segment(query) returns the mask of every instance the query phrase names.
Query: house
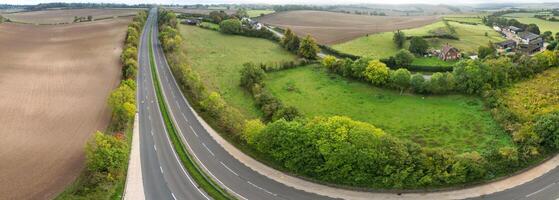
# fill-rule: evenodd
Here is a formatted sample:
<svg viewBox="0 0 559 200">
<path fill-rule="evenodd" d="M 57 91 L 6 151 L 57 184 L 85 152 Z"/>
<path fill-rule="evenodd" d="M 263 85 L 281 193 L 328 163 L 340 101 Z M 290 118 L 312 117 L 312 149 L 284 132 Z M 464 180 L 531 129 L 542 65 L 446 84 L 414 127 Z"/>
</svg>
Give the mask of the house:
<svg viewBox="0 0 559 200">
<path fill-rule="evenodd" d="M 503 28 L 504 30 L 512 33 L 517 34 L 523 31 L 523 29 L 513 26 L 510 26 Z"/>
<path fill-rule="evenodd" d="M 183 21 L 182 20 L 182 24 L 192 25 L 196 25 L 201 22 L 199 21 L 201 20 L 195 19 L 187 19 Z"/>
<path fill-rule="evenodd" d="M 501 32 L 503 30 L 498 26 L 493 26 L 493 29 L 498 32 Z"/>
<path fill-rule="evenodd" d="M 496 43 L 495 44 L 495 45 L 500 52 L 510 52 L 516 49 L 517 43 L 516 41 L 510 39 L 502 42 Z"/>
<path fill-rule="evenodd" d="M 539 35 L 529 32 L 522 32 L 517 35 L 519 39 L 518 49 L 523 52 L 527 54 L 532 54 L 538 52 L 542 50 L 544 46 L 544 42 L 543 38 Z"/>
<path fill-rule="evenodd" d="M 247 25 L 248 26 L 252 29 L 258 30 L 262 29 L 263 25 L 257 21 L 250 18 L 245 17 L 241 19 L 241 21 L 242 23 Z"/>
<path fill-rule="evenodd" d="M 460 58 L 461 57 L 461 53 L 460 52 L 457 48 L 453 47 L 450 45 L 447 44 L 443 46 L 440 52 L 439 57 L 442 60 L 446 60 L 444 61 L 451 60 L 456 60 Z"/>
</svg>

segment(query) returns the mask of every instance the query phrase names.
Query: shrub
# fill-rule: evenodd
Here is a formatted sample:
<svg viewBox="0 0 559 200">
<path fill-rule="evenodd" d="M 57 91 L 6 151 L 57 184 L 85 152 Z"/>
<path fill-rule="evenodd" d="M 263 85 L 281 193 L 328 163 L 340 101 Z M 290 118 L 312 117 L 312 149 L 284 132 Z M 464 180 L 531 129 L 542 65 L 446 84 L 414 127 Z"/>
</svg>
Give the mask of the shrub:
<svg viewBox="0 0 559 200">
<path fill-rule="evenodd" d="M 411 66 L 409 65 L 413 62 L 414 56 L 410 51 L 404 49 L 399 51 L 398 52 L 394 57 L 395 64 L 399 67 L 404 67 Z"/>
<path fill-rule="evenodd" d="M 294 52 L 298 52 L 299 47 L 300 43 L 300 39 L 288 28 L 289 29 L 286 29 L 284 33 L 284 37 L 281 39 L 280 43 L 283 47 L 289 51 Z"/>
<path fill-rule="evenodd" d="M 308 35 L 302 40 L 301 41 L 299 46 L 298 55 L 300 56 L 307 59 L 314 59 L 317 57 L 317 53 L 321 50 L 320 49 L 316 43 L 316 41 L 309 35 Z"/>
<path fill-rule="evenodd" d="M 408 88 L 410 84 L 411 74 L 407 69 L 406 69 L 400 68 L 402 69 L 399 69 L 390 74 L 390 78 L 392 83 L 393 84 L 398 88 L 400 89 L 400 94 L 402 94 L 404 90 Z"/>
<path fill-rule="evenodd" d="M 246 144 L 253 145 L 254 143 L 254 138 L 258 136 L 266 126 L 261 120 L 255 119 L 256 120 L 252 120 L 246 121 L 243 127 L 242 138 L 248 143 Z"/>
<path fill-rule="evenodd" d="M 426 82 L 425 79 L 422 74 L 414 74 L 413 76 L 412 74 L 410 81 L 410 85 L 413 91 L 419 93 L 424 93 L 425 91 L 425 86 Z"/>
<path fill-rule="evenodd" d="M 544 115 L 537 118 L 535 123 L 533 127 L 535 133 L 537 133 L 541 139 L 541 145 L 547 149 L 555 151 L 559 149 L 559 112 L 549 113 Z"/>
<path fill-rule="evenodd" d="M 117 176 L 122 176 L 122 167 L 125 167 L 124 163 L 127 162 L 128 146 L 125 141 L 114 136 L 108 135 L 97 131 L 94 135 L 92 140 L 88 142 L 85 148 L 86 156 L 86 162 L 87 170 L 92 173 L 97 175 L 97 177 L 101 177 L 106 180 L 111 181 Z"/>
<path fill-rule="evenodd" d="M 239 34 L 241 31 L 241 23 L 239 19 L 233 18 L 234 19 L 229 19 L 222 21 L 219 23 L 221 32 L 227 34 Z"/>
<path fill-rule="evenodd" d="M 240 83 L 241 81 L 241 86 L 249 90 L 256 84 L 263 86 L 263 81 L 266 75 L 264 71 L 261 67 L 259 67 L 252 63 L 245 63 L 242 68 L 240 72 L 241 74 L 241 78 Z"/>
<path fill-rule="evenodd" d="M 382 85 L 386 84 L 389 78 L 389 68 L 383 63 L 378 60 L 373 60 L 371 61 L 370 61 L 366 69 L 365 70 L 364 75 L 368 81 L 375 85 Z"/>
</svg>

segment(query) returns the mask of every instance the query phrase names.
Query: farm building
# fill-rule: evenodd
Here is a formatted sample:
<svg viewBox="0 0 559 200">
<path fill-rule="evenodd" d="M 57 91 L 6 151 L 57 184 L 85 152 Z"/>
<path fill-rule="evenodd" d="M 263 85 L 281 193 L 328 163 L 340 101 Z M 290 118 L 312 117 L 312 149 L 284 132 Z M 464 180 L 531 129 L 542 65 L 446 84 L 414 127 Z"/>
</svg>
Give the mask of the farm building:
<svg viewBox="0 0 559 200">
<path fill-rule="evenodd" d="M 510 26 L 503 28 L 503 30 L 516 34 L 517 34 L 523 31 L 523 29 L 513 26 Z"/>
<path fill-rule="evenodd" d="M 519 50 L 525 53 L 530 54 L 540 51 L 543 48 L 544 42 L 540 35 L 528 32 L 522 32 L 518 34 L 519 42 Z"/>
<path fill-rule="evenodd" d="M 507 41 L 500 42 L 495 44 L 495 45 L 500 52 L 508 52 L 512 51 L 516 48 L 517 44 L 516 41 L 512 40 L 505 40 Z"/>
<path fill-rule="evenodd" d="M 446 60 L 444 61 L 451 60 L 456 60 L 460 58 L 461 56 L 460 51 L 456 48 L 450 45 L 447 44 L 443 46 L 440 52 L 439 57 L 442 60 Z"/>
</svg>

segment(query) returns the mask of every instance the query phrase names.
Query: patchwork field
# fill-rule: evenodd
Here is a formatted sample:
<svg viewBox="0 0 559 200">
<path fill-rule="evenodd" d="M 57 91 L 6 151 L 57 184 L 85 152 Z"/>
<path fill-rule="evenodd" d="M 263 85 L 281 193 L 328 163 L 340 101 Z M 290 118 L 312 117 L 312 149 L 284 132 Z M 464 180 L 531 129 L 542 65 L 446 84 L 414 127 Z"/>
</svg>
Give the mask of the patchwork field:
<svg viewBox="0 0 559 200">
<path fill-rule="evenodd" d="M 354 81 L 329 73 L 317 66 L 309 66 L 277 72 L 269 73 L 266 81 L 267 87 L 274 95 L 282 100 L 285 104 L 297 107 L 304 115 L 309 116 L 321 115 L 325 116 L 338 115 L 345 115 L 357 120 L 368 122 L 399 138 L 408 139 L 429 147 L 439 147 L 451 149 L 460 152 L 475 150 L 482 152 L 499 147 L 512 145 L 511 139 L 492 118 L 489 112 L 485 111 L 482 101 L 478 98 L 459 95 L 439 96 L 422 96 L 407 94 L 400 96 L 399 92 L 372 87 L 370 84 Z"/>
<path fill-rule="evenodd" d="M 270 14 L 276 12 L 273 10 L 248 10 L 247 12 L 250 18 L 251 17 L 258 17 L 262 15 L 265 15 Z"/>
<path fill-rule="evenodd" d="M 441 39 L 437 38 L 427 39 L 431 47 L 436 48 L 440 48 L 445 44 L 449 44 L 458 48 L 464 52 L 476 52 L 479 46 L 483 45 L 487 45 L 489 41 L 496 42 L 502 41 L 505 39 L 498 33 L 489 27 L 482 25 L 471 25 L 454 22 L 448 22 L 455 30 L 459 40 Z M 392 40 L 393 36 L 393 32 L 385 32 L 358 38 L 344 43 L 331 46 L 334 48 L 342 52 L 362 56 L 370 56 L 376 58 L 384 58 L 393 55 L 399 50 Z M 435 31 L 439 29 L 445 29 L 446 27 L 443 22 L 439 22 L 418 28 L 403 30 L 404 33 L 408 36 L 422 36 L 429 35 L 431 31 Z M 405 43 L 404 48 L 408 48 L 409 44 Z M 488 36 L 484 36 L 486 32 Z"/>
<path fill-rule="evenodd" d="M 240 70 L 245 62 L 264 63 L 295 60 L 295 56 L 290 53 L 277 44 L 268 40 L 223 34 L 215 31 L 208 30 L 193 26 L 180 25 L 180 31 L 185 39 L 183 48 L 187 56 L 188 62 L 192 68 L 200 74 L 204 83 L 211 89 L 220 93 L 229 104 L 238 109 L 246 116 L 252 118 L 258 118 L 260 115 L 258 110 L 254 104 L 252 97 L 239 86 L 240 82 Z"/>
<path fill-rule="evenodd" d="M 136 9 L 69 9 L 67 10 L 53 10 L 43 11 L 23 12 L 7 14 L 3 15 L 5 17 L 13 21 L 26 23 L 41 24 L 47 24 L 70 23 L 74 22 L 74 16 L 84 16 L 82 17 L 92 16 L 93 20 L 101 18 L 135 15 L 139 11 Z"/>
<path fill-rule="evenodd" d="M 532 79 L 516 84 L 503 95 L 505 98 L 504 102 L 513 113 L 519 117 L 522 121 L 526 121 L 538 115 L 554 111 L 559 111 L 559 68 L 554 68 L 549 70 L 548 70 Z"/>
<path fill-rule="evenodd" d="M 118 84 L 121 72 L 119 58 L 130 17 L 118 19 L 68 25 L 42 26 L 15 24 L 0 24 L 0 79 L 0 114 L 0 159 L 2 163 L 0 169 L 0 199 L 51 199 L 68 185 L 73 182 L 84 166 L 84 147 L 86 142 L 96 130 L 105 130 L 110 119 L 110 113 L 107 107 L 107 99 L 110 92 Z"/>
<path fill-rule="evenodd" d="M 416 16 L 412 17 L 396 16 L 375 16 L 357 15 L 340 13 L 321 11 L 290 11 L 288 12 L 282 12 L 265 15 L 259 19 L 263 23 L 284 28 L 291 28 L 294 32 L 300 36 L 304 36 L 310 34 L 317 39 L 318 43 L 329 44 L 335 44 L 347 41 L 369 34 L 389 31 L 393 31 L 399 29 L 406 29 L 428 25 L 440 19 L 436 16 Z"/>
</svg>

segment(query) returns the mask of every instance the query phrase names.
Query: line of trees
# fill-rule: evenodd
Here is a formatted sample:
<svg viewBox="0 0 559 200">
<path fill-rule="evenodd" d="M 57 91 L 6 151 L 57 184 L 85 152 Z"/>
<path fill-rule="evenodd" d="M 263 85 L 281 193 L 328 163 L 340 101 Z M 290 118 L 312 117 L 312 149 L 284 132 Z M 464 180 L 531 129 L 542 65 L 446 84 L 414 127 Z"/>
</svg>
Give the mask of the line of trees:
<svg viewBox="0 0 559 200">
<path fill-rule="evenodd" d="M 535 24 L 524 24 L 515 19 L 509 19 L 502 17 L 494 15 L 489 15 L 491 16 L 484 16 L 482 19 L 482 23 L 483 23 L 487 26 L 491 27 L 495 25 L 502 27 L 510 26 L 514 26 L 522 29 L 529 32 L 539 35 L 540 31 L 539 27 Z"/>
<path fill-rule="evenodd" d="M 420 74 L 411 75 L 409 71 L 405 69 L 390 70 L 384 62 L 365 57 L 355 60 L 347 59 L 338 59 L 332 56 L 327 56 L 321 61 L 322 65 L 331 72 L 339 74 L 343 76 L 365 81 L 377 86 L 385 86 L 400 89 L 402 92 L 409 89 L 415 93 L 428 94 L 444 94 L 452 92 L 456 92 L 468 94 L 480 94 L 487 90 L 506 87 L 513 83 L 530 77 L 551 67 L 559 65 L 558 57 L 559 51 L 545 51 L 532 57 L 524 56 L 513 58 L 504 57 L 496 58 L 490 58 L 483 60 L 463 60 L 456 64 L 453 71 L 444 73 L 438 72 L 432 75 L 431 79 L 427 80 Z"/>
<path fill-rule="evenodd" d="M 312 60 L 316 59 L 320 49 L 314 38 L 309 35 L 302 39 L 301 39 L 293 32 L 289 28 L 284 31 L 284 36 L 279 43 L 287 50 L 297 54 L 298 55 L 303 58 Z"/>
<path fill-rule="evenodd" d="M 123 51 L 121 55 L 123 72 L 123 79 L 118 87 L 110 95 L 108 99 L 108 104 L 111 109 L 112 116 L 110 125 L 107 133 L 97 131 L 88 142 L 85 147 L 86 163 L 86 169 L 78 179 L 75 186 L 61 194 L 59 198 L 66 199 L 107 199 L 122 195 L 119 187 L 123 187 L 125 181 L 128 159 L 130 150 L 129 143 L 130 142 L 125 133 L 131 131 L 133 119 L 136 112 L 136 90 L 135 73 L 128 74 L 124 72 L 136 71 L 137 65 L 129 63 L 137 63 L 137 53 L 136 48 L 139 40 L 138 33 L 144 25 L 147 18 L 147 11 L 140 11 L 134 18 L 131 24 L 129 24 Z"/>
</svg>

